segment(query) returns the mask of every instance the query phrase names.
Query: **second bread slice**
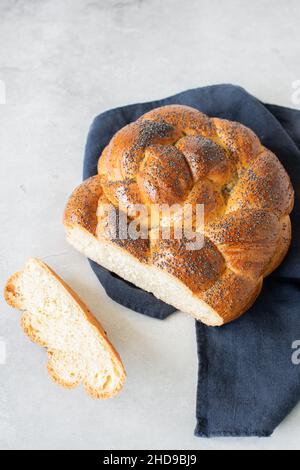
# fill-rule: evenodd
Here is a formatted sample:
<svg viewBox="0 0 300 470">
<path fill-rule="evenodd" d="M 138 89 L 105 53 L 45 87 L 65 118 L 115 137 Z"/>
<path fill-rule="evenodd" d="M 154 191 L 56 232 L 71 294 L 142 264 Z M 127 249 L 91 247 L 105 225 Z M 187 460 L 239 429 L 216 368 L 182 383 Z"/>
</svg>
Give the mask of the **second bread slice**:
<svg viewBox="0 0 300 470">
<path fill-rule="evenodd" d="M 23 270 L 13 275 L 9 280 L 5 289 L 5 299 L 10 305 L 23 311 L 21 323 L 25 332 L 31 340 L 40 345 L 47 348 L 49 360 L 48 365 L 48 371 L 53 380 L 64 387 L 73 388 L 82 382 L 88 394 L 95 398 L 110 398 L 119 392 L 123 385 L 125 378 L 125 372 L 120 357 L 108 340 L 104 330 L 88 309 L 71 289 L 42 261 L 35 259 L 30 259 Z"/>
</svg>

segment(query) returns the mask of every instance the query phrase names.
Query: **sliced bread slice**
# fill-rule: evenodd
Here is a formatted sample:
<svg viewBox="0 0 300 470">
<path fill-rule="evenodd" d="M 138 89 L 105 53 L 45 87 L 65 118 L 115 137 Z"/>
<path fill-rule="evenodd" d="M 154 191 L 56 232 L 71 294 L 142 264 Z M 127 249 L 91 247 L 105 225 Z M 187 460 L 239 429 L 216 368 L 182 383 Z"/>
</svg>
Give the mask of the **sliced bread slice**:
<svg viewBox="0 0 300 470">
<path fill-rule="evenodd" d="M 23 270 L 15 274 L 9 279 L 5 288 L 4 296 L 8 304 L 23 311 L 21 322 L 24 331 L 32 341 L 46 348 L 48 353 L 48 371 L 52 379 L 57 383 L 68 388 L 73 388 L 82 383 L 90 396 L 97 399 L 109 398 L 117 394 L 122 388 L 125 378 L 125 372 L 120 357 L 108 340 L 105 332 L 99 323 L 79 298 L 76 293 L 44 263 L 37 259 L 30 259 Z"/>
</svg>

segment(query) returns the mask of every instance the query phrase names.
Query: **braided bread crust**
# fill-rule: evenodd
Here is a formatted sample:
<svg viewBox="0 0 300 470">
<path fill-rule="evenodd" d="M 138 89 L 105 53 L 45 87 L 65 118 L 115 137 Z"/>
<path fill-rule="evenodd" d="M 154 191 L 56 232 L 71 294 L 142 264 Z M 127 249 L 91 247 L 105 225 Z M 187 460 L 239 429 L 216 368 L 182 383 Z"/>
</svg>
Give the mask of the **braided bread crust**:
<svg viewBox="0 0 300 470">
<path fill-rule="evenodd" d="M 287 253 L 291 239 L 291 224 L 289 215 L 293 209 L 294 193 L 290 179 L 277 157 L 262 145 L 256 135 L 242 124 L 210 117 L 190 107 L 174 105 L 155 109 L 118 131 L 100 156 L 98 167 L 98 175 L 83 183 L 71 196 L 65 212 L 65 224 L 69 241 L 96 261 L 144 289 L 152 292 L 158 297 L 210 325 L 221 325 L 238 317 L 250 307 L 260 292 L 264 277 L 277 268 Z M 110 237 L 110 217 L 99 209 L 110 202 L 120 213 L 127 211 L 132 204 L 142 204 L 148 207 L 176 204 L 179 208 L 189 202 L 194 209 L 199 204 L 204 204 L 204 225 L 193 227 L 202 233 L 204 241 L 202 249 L 192 251 L 187 249 L 187 240 L 170 238 L 166 240 L 154 237 L 150 227 L 147 239 L 124 239 Z M 129 273 L 101 255 L 95 244 L 95 240 L 116 255 L 124 256 L 131 267 L 142 275 Z M 74 229 L 85 230 L 93 240 L 94 249 L 88 249 L 85 243 L 79 241 Z M 155 284 L 155 275 L 158 283 L 163 282 L 171 292 L 174 284 L 181 294 L 164 292 Z M 162 217 L 159 222 L 163 225 L 171 220 Z M 151 275 L 147 284 L 147 269 Z M 171 222 L 175 224 L 176 216 Z"/>
</svg>

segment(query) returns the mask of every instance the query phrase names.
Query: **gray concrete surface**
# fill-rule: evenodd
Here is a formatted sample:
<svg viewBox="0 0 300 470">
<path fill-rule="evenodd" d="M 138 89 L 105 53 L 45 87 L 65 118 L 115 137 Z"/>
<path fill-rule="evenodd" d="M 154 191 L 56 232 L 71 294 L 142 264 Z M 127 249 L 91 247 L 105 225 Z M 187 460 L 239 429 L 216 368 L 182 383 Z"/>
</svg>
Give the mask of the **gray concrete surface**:
<svg viewBox="0 0 300 470">
<path fill-rule="evenodd" d="M 300 78 L 300 43 L 299 39 L 300 5 L 299 0 L 162 0 L 22 0 L 0 0 L 0 84 L 6 85 L 6 104 L 0 104 L 0 214 L 0 282 L 2 287 L 8 275 L 22 266 L 28 256 L 38 256 L 51 264 L 80 294 L 103 323 L 124 360 L 128 374 L 125 390 L 116 399 L 98 403 L 88 398 L 81 389 L 65 391 L 52 384 L 45 371 L 46 357 L 44 351 L 29 342 L 19 328 L 19 314 L 11 309 L 1 300 L 0 329 L 2 359 L 0 363 L 0 449 L 87 449 L 91 448 L 124 449 L 263 449 L 300 447 L 300 406 L 289 416 L 270 439 L 198 439 L 193 436 L 197 369 L 194 321 L 182 314 L 177 314 L 164 323 L 147 318 L 119 306 L 107 298 L 83 257 L 66 244 L 61 222 L 63 208 L 70 191 L 80 182 L 83 150 L 88 127 L 94 115 L 109 108 L 134 102 L 160 98 L 188 88 L 223 82 L 240 84 L 263 100 L 289 106 L 300 106 L 294 88 Z"/>
</svg>

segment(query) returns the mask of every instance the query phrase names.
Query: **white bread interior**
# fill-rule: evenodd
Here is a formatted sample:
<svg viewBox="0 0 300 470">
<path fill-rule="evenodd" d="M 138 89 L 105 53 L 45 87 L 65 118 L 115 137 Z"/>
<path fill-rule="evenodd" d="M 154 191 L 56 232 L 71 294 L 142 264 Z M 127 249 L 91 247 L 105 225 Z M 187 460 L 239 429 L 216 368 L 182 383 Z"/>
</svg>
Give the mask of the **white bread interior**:
<svg viewBox="0 0 300 470">
<path fill-rule="evenodd" d="M 120 358 L 108 340 L 102 327 L 76 295 L 49 267 L 39 260 L 35 259 L 30 259 L 22 271 L 13 275 L 8 282 L 5 289 L 5 298 L 10 305 L 23 311 L 22 320 L 22 327 L 31 340 L 47 348 L 49 360 L 48 365 L 49 374 L 56 383 L 68 388 L 73 388 L 82 382 L 88 394 L 95 398 L 109 398 L 119 392 L 123 385 L 125 374 Z"/>
<path fill-rule="evenodd" d="M 90 259 L 144 290 L 153 293 L 155 297 L 171 305 L 180 310 L 193 316 L 197 319 L 210 326 L 221 326 L 225 321 L 206 303 L 197 297 L 181 282 L 173 276 L 152 265 L 148 265 L 141 262 L 127 251 L 115 244 L 100 240 L 95 237 L 88 231 L 78 225 L 70 226 L 66 224 L 66 236 L 69 243 Z"/>
</svg>

